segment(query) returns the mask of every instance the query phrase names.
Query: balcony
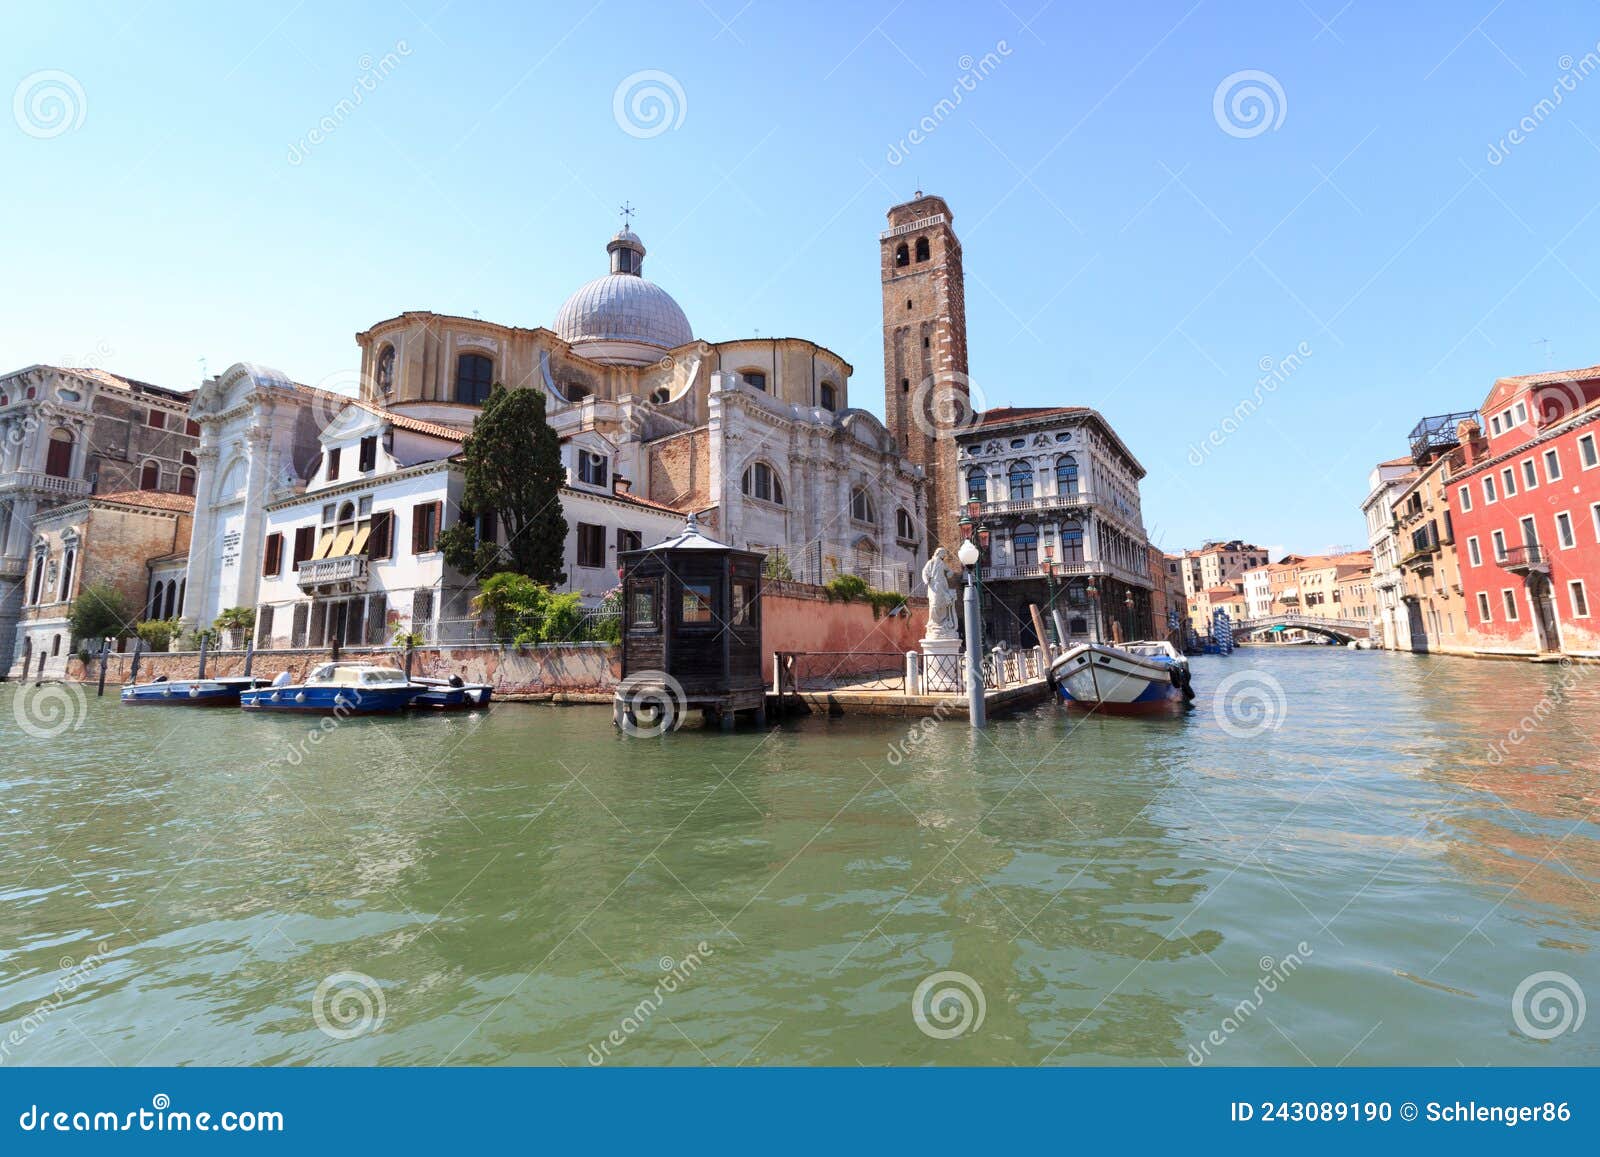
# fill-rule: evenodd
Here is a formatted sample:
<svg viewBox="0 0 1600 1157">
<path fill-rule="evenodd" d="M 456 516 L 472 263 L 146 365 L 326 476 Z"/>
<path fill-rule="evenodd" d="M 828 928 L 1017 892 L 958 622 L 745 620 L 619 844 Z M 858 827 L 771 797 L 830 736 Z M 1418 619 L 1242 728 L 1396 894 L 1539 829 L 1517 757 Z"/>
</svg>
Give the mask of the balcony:
<svg viewBox="0 0 1600 1157">
<path fill-rule="evenodd" d="M 1112 577 L 1134 586 L 1147 587 L 1151 585 L 1150 576 L 1137 573 L 1115 564 L 1101 561 L 1074 561 L 1054 563 L 1054 580 L 1062 581 L 1076 577 L 1097 576 Z M 1019 579 L 1047 579 L 1045 563 L 1028 564 L 1007 564 L 981 567 L 981 581 Z"/>
<path fill-rule="evenodd" d="M 60 477 L 37 471 L 14 471 L 0 474 L 0 492 L 19 490 L 32 490 L 56 497 L 71 498 L 86 496 L 90 493 L 90 483 L 86 480 Z"/>
<path fill-rule="evenodd" d="M 1037 495 L 1031 498 L 985 502 L 981 504 L 981 514 L 985 516 L 1035 514 L 1047 511 L 1079 508 L 1098 504 L 1096 496 L 1088 491 L 1080 490 L 1072 493 L 1056 495 Z"/>
<path fill-rule="evenodd" d="M 366 555 L 346 555 L 338 557 L 301 562 L 296 572 L 296 582 L 303 591 L 317 590 L 321 591 L 336 590 L 348 591 L 364 588 L 368 578 L 368 561 Z"/>
<path fill-rule="evenodd" d="M 1541 546 L 1534 544 L 1507 548 L 1503 557 L 1497 560 L 1502 568 L 1516 574 L 1543 573 L 1548 574 L 1550 569 L 1549 560 Z"/>
</svg>

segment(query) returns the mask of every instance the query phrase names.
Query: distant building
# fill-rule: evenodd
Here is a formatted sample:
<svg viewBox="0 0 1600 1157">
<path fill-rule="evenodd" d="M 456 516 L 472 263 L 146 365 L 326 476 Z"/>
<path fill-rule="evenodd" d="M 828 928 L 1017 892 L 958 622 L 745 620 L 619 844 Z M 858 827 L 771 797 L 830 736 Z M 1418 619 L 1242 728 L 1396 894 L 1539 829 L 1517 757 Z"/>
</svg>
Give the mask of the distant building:
<svg viewBox="0 0 1600 1157">
<path fill-rule="evenodd" d="M 999 408 L 984 412 L 971 427 L 955 435 L 967 515 L 988 530 L 990 539 L 983 567 L 985 640 L 1030 646 L 1035 636 L 1028 605 L 1048 606 L 1053 588 L 1071 638 L 1112 637 L 1112 624 L 1125 641 L 1146 636 L 1151 622 L 1150 552 L 1142 520 L 1139 489 L 1145 470 L 1102 416 L 1086 406 Z"/>
<path fill-rule="evenodd" d="M 1375 623 L 1372 640 L 1387 649 L 1406 648 L 1407 629 L 1402 618 L 1401 593 L 1403 582 L 1399 569 L 1399 551 L 1395 528 L 1394 499 L 1418 476 L 1415 462 L 1409 456 L 1379 463 L 1369 475 L 1368 494 L 1361 506 L 1367 525 L 1369 546 L 1373 557 L 1372 592 Z"/>
<path fill-rule="evenodd" d="M 1472 415 L 1461 413 L 1424 418 L 1412 432 L 1414 474 L 1393 492 L 1392 504 L 1393 534 L 1398 555 L 1399 595 L 1402 606 L 1396 634 L 1397 647 L 1415 652 L 1464 652 L 1472 650 L 1474 641 L 1465 603 L 1451 506 L 1450 467 L 1457 457 L 1461 434 L 1477 429 Z"/>
<path fill-rule="evenodd" d="M 35 365 L 0 376 L 0 673 L 18 663 L 23 636 L 19 634 L 26 578 L 40 548 L 35 521 L 53 508 L 96 494 L 122 493 L 134 490 L 186 495 L 194 493 L 198 464 L 195 455 L 199 431 L 188 419 L 189 394 L 99 370 Z"/>
</svg>

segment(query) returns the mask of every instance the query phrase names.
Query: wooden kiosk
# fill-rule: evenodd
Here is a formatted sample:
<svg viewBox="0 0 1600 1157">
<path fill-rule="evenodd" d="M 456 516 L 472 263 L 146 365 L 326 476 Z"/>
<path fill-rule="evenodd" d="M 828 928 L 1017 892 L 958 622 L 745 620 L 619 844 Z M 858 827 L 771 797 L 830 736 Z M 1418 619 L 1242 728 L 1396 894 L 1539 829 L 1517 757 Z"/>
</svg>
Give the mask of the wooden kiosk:
<svg viewBox="0 0 1600 1157">
<path fill-rule="evenodd" d="M 687 710 L 700 709 L 706 723 L 732 729 L 737 712 L 753 711 L 757 725 L 765 725 L 765 689 L 761 667 L 762 647 L 761 608 L 763 553 L 731 548 L 704 535 L 691 512 L 681 533 L 654 546 L 621 553 L 623 614 L 622 633 L 622 676 L 614 700 L 614 721 L 628 733 L 650 735 L 679 727 Z"/>
</svg>

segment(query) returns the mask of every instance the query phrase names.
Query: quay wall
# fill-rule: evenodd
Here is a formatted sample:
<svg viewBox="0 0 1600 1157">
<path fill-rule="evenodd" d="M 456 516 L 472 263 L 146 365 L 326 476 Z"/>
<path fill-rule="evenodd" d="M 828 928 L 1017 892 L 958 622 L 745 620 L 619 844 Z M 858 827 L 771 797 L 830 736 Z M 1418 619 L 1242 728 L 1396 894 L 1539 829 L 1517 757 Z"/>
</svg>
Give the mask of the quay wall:
<svg viewBox="0 0 1600 1157">
<path fill-rule="evenodd" d="M 875 615 L 872 605 L 858 602 L 829 602 L 822 587 L 807 584 L 769 580 L 764 586 L 762 605 L 763 650 L 762 661 L 763 678 L 771 686 L 773 651 L 837 652 L 861 652 L 859 659 L 840 654 L 823 661 L 834 674 L 852 674 L 902 668 L 904 652 L 918 649 L 928 621 L 925 599 L 909 598 L 904 613 Z M 892 665 L 882 654 L 892 652 L 902 657 Z"/>
</svg>

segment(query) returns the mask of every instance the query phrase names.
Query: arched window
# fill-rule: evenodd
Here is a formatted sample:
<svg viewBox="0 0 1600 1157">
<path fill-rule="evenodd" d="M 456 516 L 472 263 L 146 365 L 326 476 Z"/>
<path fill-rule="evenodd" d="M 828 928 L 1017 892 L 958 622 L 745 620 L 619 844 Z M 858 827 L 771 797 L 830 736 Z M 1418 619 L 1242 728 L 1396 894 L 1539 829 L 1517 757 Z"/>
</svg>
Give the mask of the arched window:
<svg viewBox="0 0 1600 1157">
<path fill-rule="evenodd" d="M 1079 481 L 1077 462 L 1074 457 L 1069 454 L 1059 457 L 1056 464 L 1056 472 L 1057 494 L 1061 496 L 1077 496 Z"/>
<path fill-rule="evenodd" d="M 177 614 L 176 595 L 176 583 L 169 580 L 165 585 L 164 613 L 161 617 L 168 619 L 172 618 Z"/>
<path fill-rule="evenodd" d="M 74 438 L 70 431 L 58 427 L 50 432 L 45 469 L 46 474 L 53 477 L 66 478 L 71 477 L 72 457 Z"/>
<path fill-rule="evenodd" d="M 930 256 L 930 249 L 927 237 L 919 237 L 916 242 L 915 251 L 915 258 L 918 263 L 929 261 Z"/>
<path fill-rule="evenodd" d="M 31 582 L 31 603 L 36 605 L 42 602 L 47 554 L 41 549 L 35 556 L 32 581 Z"/>
<path fill-rule="evenodd" d="M 834 411 L 837 407 L 837 394 L 835 386 L 828 382 L 822 382 L 820 389 L 820 403 L 823 408 L 829 411 Z"/>
<path fill-rule="evenodd" d="M 916 537 L 916 529 L 914 520 L 908 511 L 902 507 L 896 510 L 896 527 L 897 537 L 902 541 L 913 541 Z"/>
<path fill-rule="evenodd" d="M 186 592 L 186 578 L 179 580 L 177 590 L 177 601 L 174 610 L 174 614 L 181 613 L 184 607 Z"/>
<path fill-rule="evenodd" d="M 1061 548 L 1062 562 L 1082 562 L 1084 557 L 1084 535 L 1081 526 L 1075 523 L 1063 524 L 1060 530 Z"/>
<path fill-rule="evenodd" d="M 1013 563 L 1018 566 L 1033 566 L 1038 564 L 1038 535 L 1036 527 L 1026 522 L 1017 525 L 1012 534 Z"/>
<path fill-rule="evenodd" d="M 782 485 L 776 471 L 767 463 L 759 462 L 750 466 L 744 473 L 742 481 L 742 491 L 744 495 L 779 505 L 784 505 L 784 497 Z"/>
<path fill-rule="evenodd" d="M 375 382 L 380 392 L 385 396 L 391 394 L 393 387 L 393 377 L 396 354 L 395 348 L 391 345 L 385 345 L 379 354 L 376 365 Z"/>
<path fill-rule="evenodd" d="M 1008 494 L 1011 501 L 1031 500 L 1034 495 L 1034 470 L 1028 462 L 1016 461 L 1010 465 L 1008 473 Z"/>
<path fill-rule="evenodd" d="M 908 246 L 902 242 L 897 248 L 895 252 L 895 265 L 898 267 L 904 267 L 910 263 L 910 258 Z"/>
<path fill-rule="evenodd" d="M 194 495 L 196 487 L 196 470 L 192 467 L 186 466 L 180 469 L 178 484 L 178 494 L 183 495 Z"/>
<path fill-rule="evenodd" d="M 58 599 L 62 601 L 70 600 L 72 596 L 72 586 L 76 561 L 76 549 L 68 549 L 64 556 L 58 592 Z"/>
<path fill-rule="evenodd" d="M 481 405 L 488 399 L 493 383 L 493 360 L 483 355 L 474 353 L 461 353 L 457 360 L 455 400 L 462 403 Z"/>
<path fill-rule="evenodd" d="M 663 386 L 655 389 L 650 396 L 650 401 L 656 405 L 663 405 L 668 404 L 671 400 L 671 391 L 669 387 Z"/>
<path fill-rule="evenodd" d="M 967 501 L 987 502 L 987 477 L 985 471 L 979 467 L 974 467 L 967 472 Z"/>
<path fill-rule="evenodd" d="M 151 460 L 145 462 L 142 466 L 139 485 L 140 489 L 154 491 L 160 489 L 161 471 L 158 462 Z"/>
<path fill-rule="evenodd" d="M 876 525 L 876 518 L 875 507 L 871 497 L 863 487 L 857 487 L 852 490 L 851 497 L 851 515 L 854 520 L 859 522 Z"/>
<path fill-rule="evenodd" d="M 746 369 L 740 371 L 740 375 L 746 385 L 763 392 L 767 392 L 767 376 L 765 372 L 757 369 Z"/>
</svg>

